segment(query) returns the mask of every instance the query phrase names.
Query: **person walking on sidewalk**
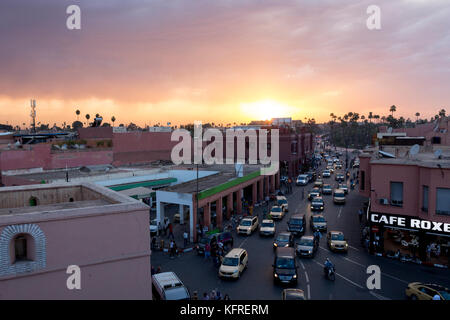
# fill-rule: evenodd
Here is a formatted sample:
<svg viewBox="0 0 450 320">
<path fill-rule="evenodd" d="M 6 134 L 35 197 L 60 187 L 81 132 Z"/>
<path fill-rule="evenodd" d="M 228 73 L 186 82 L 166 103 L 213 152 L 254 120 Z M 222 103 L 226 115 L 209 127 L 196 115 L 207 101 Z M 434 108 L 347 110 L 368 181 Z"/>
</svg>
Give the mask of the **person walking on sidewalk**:
<svg viewBox="0 0 450 320">
<path fill-rule="evenodd" d="M 169 227 L 168 225 L 169 231 L 169 239 L 171 238 L 173 241 L 174 237 L 173 231 L 173 227 L 172 223 L 169 223 Z"/>
<path fill-rule="evenodd" d="M 188 244 L 189 240 L 188 239 L 188 234 L 186 230 L 185 230 L 183 234 L 184 242 L 184 248 L 186 248 Z"/>
<path fill-rule="evenodd" d="M 363 215 L 363 210 L 361 209 L 360 208 L 358 213 L 359 217 L 359 221 L 361 224 Z"/>
</svg>

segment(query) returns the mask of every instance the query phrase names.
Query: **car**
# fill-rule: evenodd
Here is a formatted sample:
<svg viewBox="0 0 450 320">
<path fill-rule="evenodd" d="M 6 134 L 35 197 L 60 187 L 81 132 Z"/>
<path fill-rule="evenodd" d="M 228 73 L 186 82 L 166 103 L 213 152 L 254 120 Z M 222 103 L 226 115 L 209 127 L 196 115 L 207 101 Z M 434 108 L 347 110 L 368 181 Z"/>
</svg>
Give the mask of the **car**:
<svg viewBox="0 0 450 320">
<path fill-rule="evenodd" d="M 335 165 L 335 169 L 338 170 L 338 169 L 342 169 L 342 164 L 340 163 L 336 163 Z"/>
<path fill-rule="evenodd" d="M 287 288 L 289 289 L 284 289 L 282 292 L 282 300 L 306 300 L 306 298 L 303 290 L 299 289 L 291 288 Z"/>
<path fill-rule="evenodd" d="M 329 171 L 331 175 L 333 172 L 334 174 L 334 166 L 333 165 L 329 165 L 326 167 L 326 171 Z"/>
<path fill-rule="evenodd" d="M 262 220 L 261 225 L 260 223 L 259 234 L 261 236 L 274 236 L 276 231 L 276 229 L 275 224 L 273 220 L 265 219 L 266 220 Z"/>
<path fill-rule="evenodd" d="M 304 234 L 305 232 L 306 227 L 305 216 L 304 214 L 296 214 L 291 216 L 288 222 L 288 231 L 290 232 L 295 236 L 300 236 Z"/>
<path fill-rule="evenodd" d="M 322 188 L 322 194 L 325 195 L 331 195 L 333 190 L 331 185 L 329 184 L 324 184 Z"/>
<path fill-rule="evenodd" d="M 219 278 L 230 278 L 239 279 L 244 270 L 246 270 L 248 266 L 248 252 L 244 249 L 238 248 L 234 248 L 223 258 L 219 270 L 218 274 Z"/>
<path fill-rule="evenodd" d="M 359 160 L 355 160 L 353 164 L 353 168 L 359 168 L 360 166 L 360 161 Z"/>
<path fill-rule="evenodd" d="M 275 249 L 279 247 L 293 247 L 294 245 L 294 237 L 292 233 L 288 232 L 280 232 L 275 238 L 273 244 L 273 248 Z"/>
<path fill-rule="evenodd" d="M 340 161 L 339 158 L 335 157 L 333 160 L 333 163 L 338 163 Z"/>
<path fill-rule="evenodd" d="M 297 284 L 298 280 L 298 275 L 297 271 L 298 267 L 296 262 L 295 251 L 293 248 L 287 247 L 289 248 L 284 247 L 282 248 L 277 248 L 275 254 L 273 266 L 273 278 L 275 283 L 290 284 Z"/>
<path fill-rule="evenodd" d="M 329 231 L 327 235 L 327 243 L 330 250 L 334 252 L 347 252 L 348 250 L 348 244 L 344 236 L 343 232 L 337 231 Z"/>
<path fill-rule="evenodd" d="M 219 233 L 218 238 L 218 242 L 223 244 L 224 246 L 228 246 L 233 247 L 234 241 L 233 237 L 231 233 L 232 232 L 221 232 L 223 233 Z"/>
<path fill-rule="evenodd" d="M 297 256 L 302 257 L 314 257 L 315 254 L 318 248 L 318 243 L 315 241 L 313 236 L 302 236 L 298 242 L 297 242 L 295 247 Z"/>
<path fill-rule="evenodd" d="M 330 170 L 324 170 L 322 174 L 323 178 L 327 178 L 331 177 L 331 173 Z"/>
<path fill-rule="evenodd" d="M 156 300 L 190 300 L 191 297 L 188 289 L 182 282 L 174 272 L 164 272 L 152 275 L 152 284 L 153 298 Z"/>
<path fill-rule="evenodd" d="M 340 189 L 335 189 L 333 195 L 333 202 L 336 204 L 344 204 L 346 201 L 345 195 L 345 191 Z"/>
<path fill-rule="evenodd" d="M 257 216 L 253 216 L 251 217 L 246 217 L 241 220 L 239 225 L 237 228 L 237 233 L 240 234 L 251 235 L 258 227 L 258 218 Z"/>
<path fill-rule="evenodd" d="M 308 175 L 304 174 L 297 176 L 296 185 L 299 186 L 304 186 L 308 184 L 309 180 Z"/>
<path fill-rule="evenodd" d="M 288 202 L 285 196 L 277 196 L 277 205 L 281 207 L 284 212 L 288 212 Z"/>
<path fill-rule="evenodd" d="M 310 171 L 306 173 L 308 176 L 309 182 L 315 181 L 317 177 L 317 175 L 314 171 Z"/>
<path fill-rule="evenodd" d="M 321 179 L 317 179 L 314 183 L 314 187 L 321 188 L 322 188 L 323 184 L 323 180 Z"/>
<path fill-rule="evenodd" d="M 342 183 L 338 185 L 338 188 L 344 191 L 346 195 L 347 193 L 348 195 L 348 188 L 347 184 L 343 183 Z"/>
<path fill-rule="evenodd" d="M 345 180 L 345 175 L 342 173 L 337 173 L 335 177 L 335 180 L 338 182 L 344 182 Z"/>
<path fill-rule="evenodd" d="M 327 229 L 327 222 L 325 218 L 322 214 L 317 214 L 310 217 L 310 225 L 312 230 L 314 231 L 318 230 L 319 231 L 326 231 Z"/>
<path fill-rule="evenodd" d="M 280 220 L 284 217 L 285 213 L 281 206 L 273 206 L 271 209 L 269 214 L 272 219 L 275 220 Z"/>
<path fill-rule="evenodd" d="M 315 197 L 317 197 L 321 195 L 320 189 L 318 188 L 313 188 L 313 189 L 309 191 L 308 196 L 308 200 L 312 201 Z"/>
<path fill-rule="evenodd" d="M 170 223 L 170 221 L 168 217 L 164 217 L 163 221 L 160 224 L 158 228 L 158 224 L 157 219 L 155 219 L 151 220 L 150 225 L 150 233 L 151 235 L 155 235 L 165 229 L 167 229 Z"/>
<path fill-rule="evenodd" d="M 314 211 L 323 211 L 324 209 L 324 202 L 322 197 L 318 196 L 318 197 L 313 198 L 311 204 L 311 210 Z"/>
<path fill-rule="evenodd" d="M 432 300 L 436 294 L 443 300 L 450 300 L 450 290 L 447 288 L 440 285 L 434 284 L 424 284 L 420 282 L 413 282 L 409 283 L 405 291 L 407 298 L 414 300 Z"/>
</svg>

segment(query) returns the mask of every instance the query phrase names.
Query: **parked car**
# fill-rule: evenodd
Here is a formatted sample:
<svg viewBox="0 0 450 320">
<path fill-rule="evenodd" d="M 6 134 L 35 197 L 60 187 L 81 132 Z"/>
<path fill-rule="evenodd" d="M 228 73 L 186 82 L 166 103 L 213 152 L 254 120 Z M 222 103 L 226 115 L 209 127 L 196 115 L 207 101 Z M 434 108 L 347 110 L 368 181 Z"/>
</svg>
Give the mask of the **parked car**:
<svg viewBox="0 0 450 320">
<path fill-rule="evenodd" d="M 348 244 L 346 239 L 345 238 L 343 233 L 339 231 L 329 231 L 327 235 L 327 243 L 330 250 L 336 252 L 347 252 L 348 250 Z"/>
<path fill-rule="evenodd" d="M 220 278 L 230 278 L 239 279 L 242 273 L 248 266 L 248 254 L 246 250 L 239 248 L 232 249 L 223 259 L 218 273 Z"/>
<path fill-rule="evenodd" d="M 240 234 L 251 235 L 258 227 L 258 218 L 257 216 L 253 216 L 251 217 L 247 217 L 242 219 L 237 229 L 237 233 Z"/>
<path fill-rule="evenodd" d="M 288 202 L 285 196 L 277 196 L 277 205 L 281 207 L 284 212 L 288 212 Z"/>
<path fill-rule="evenodd" d="M 345 193 L 343 190 L 339 189 L 335 189 L 333 196 L 333 202 L 336 204 L 344 204 L 346 202 Z"/>
<path fill-rule="evenodd" d="M 305 216 L 304 214 L 294 214 L 296 215 L 292 215 L 288 222 L 288 231 L 292 233 L 295 236 L 300 236 L 304 234 L 305 232 L 306 227 Z"/>
<path fill-rule="evenodd" d="M 324 202 L 322 197 L 318 196 L 318 197 L 313 198 L 311 204 L 311 210 L 314 211 L 323 211 L 324 209 Z"/>
<path fill-rule="evenodd" d="M 273 278 L 275 283 L 291 284 L 295 284 L 298 282 L 297 263 L 296 264 L 295 250 L 292 248 L 277 248 L 274 259 L 273 268 Z"/>
<path fill-rule="evenodd" d="M 273 206 L 271 209 L 270 213 L 269 213 L 271 218 L 274 220 L 280 220 L 284 217 L 285 213 L 283 209 L 279 206 Z"/>
<path fill-rule="evenodd" d="M 282 232 L 278 234 L 274 240 L 273 244 L 273 248 L 275 249 L 279 247 L 293 247 L 294 243 L 294 237 L 292 233 L 288 232 Z"/>
<path fill-rule="evenodd" d="M 150 231 L 151 235 L 155 235 L 159 232 L 158 231 L 160 232 L 168 228 L 170 221 L 168 217 L 164 217 L 164 218 L 159 226 L 158 225 L 157 219 L 155 219 L 151 220 L 150 225 Z"/>
<path fill-rule="evenodd" d="M 178 277 L 174 272 L 165 272 L 163 273 L 159 273 L 152 275 L 152 284 L 153 298 L 156 300 L 190 300 L 190 294 L 187 288 Z"/>
<path fill-rule="evenodd" d="M 325 218 L 322 214 L 319 214 L 311 216 L 310 221 L 310 225 L 312 230 L 315 231 L 317 230 L 322 231 L 326 231 L 327 229 L 327 222 Z"/>
<path fill-rule="evenodd" d="M 297 176 L 296 185 L 299 186 L 303 186 L 307 185 L 309 181 L 308 176 L 309 175 L 304 174 Z"/>
<path fill-rule="evenodd" d="M 424 284 L 420 282 L 413 282 L 409 283 L 405 291 L 407 298 L 414 300 L 432 300 L 435 295 L 437 295 L 443 300 L 450 300 L 450 290 L 447 288 L 440 285 L 434 284 Z"/>
<path fill-rule="evenodd" d="M 321 194 L 320 189 L 318 188 L 313 188 L 308 194 L 308 200 L 312 201 L 315 197 L 319 197 Z"/>
<path fill-rule="evenodd" d="M 331 185 L 329 184 L 324 184 L 322 188 L 322 194 L 325 195 L 331 195 L 333 190 Z"/>
<path fill-rule="evenodd" d="M 296 252 L 299 257 L 314 257 L 315 254 L 318 248 L 318 243 L 315 241 L 313 236 L 302 236 L 298 242 L 296 244 Z"/>
<path fill-rule="evenodd" d="M 260 236 L 274 236 L 275 234 L 276 229 L 275 224 L 273 220 L 265 219 L 267 220 L 263 220 L 260 225 L 259 232 Z"/>
<path fill-rule="evenodd" d="M 282 300 L 306 300 L 306 298 L 303 290 L 299 289 L 289 288 L 288 289 L 284 289 L 282 292 Z"/>
</svg>

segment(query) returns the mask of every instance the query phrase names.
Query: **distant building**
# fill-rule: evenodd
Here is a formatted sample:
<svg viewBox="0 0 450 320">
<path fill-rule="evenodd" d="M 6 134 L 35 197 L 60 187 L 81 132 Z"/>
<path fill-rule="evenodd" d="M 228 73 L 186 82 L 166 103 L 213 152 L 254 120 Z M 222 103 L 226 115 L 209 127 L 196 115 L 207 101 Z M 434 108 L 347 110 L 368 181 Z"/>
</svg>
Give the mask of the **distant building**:
<svg viewBox="0 0 450 320">
<path fill-rule="evenodd" d="M 158 127 L 149 127 L 148 130 L 150 132 L 172 132 L 172 128 L 168 126 L 160 126 Z"/>
<path fill-rule="evenodd" d="M 152 299 L 151 282 L 149 216 L 148 207 L 138 201 L 105 188 L 89 184 L 66 184 L 62 185 L 40 185 L 0 188 L 0 299 Z M 68 279 L 67 268 L 72 265 L 78 266 L 81 271 L 81 290 L 69 290 L 67 286 Z"/>
</svg>

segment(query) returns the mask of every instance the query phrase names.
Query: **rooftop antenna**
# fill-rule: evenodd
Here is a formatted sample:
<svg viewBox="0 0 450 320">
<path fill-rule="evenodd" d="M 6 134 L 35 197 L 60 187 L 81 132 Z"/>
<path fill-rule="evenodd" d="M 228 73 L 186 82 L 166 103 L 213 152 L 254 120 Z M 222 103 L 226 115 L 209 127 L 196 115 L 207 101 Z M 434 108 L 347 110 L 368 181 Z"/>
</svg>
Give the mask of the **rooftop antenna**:
<svg viewBox="0 0 450 320">
<path fill-rule="evenodd" d="M 420 146 L 418 144 L 414 144 L 416 145 L 413 145 L 409 151 L 409 155 L 412 156 L 413 156 L 419 153 L 420 149 Z"/>
<path fill-rule="evenodd" d="M 443 150 L 439 149 L 435 151 L 434 154 L 435 158 L 437 159 L 441 159 L 442 157 L 442 151 Z"/>
<path fill-rule="evenodd" d="M 36 130 L 36 104 L 35 100 L 32 99 L 30 102 L 31 102 L 31 111 L 30 115 L 32 119 L 32 124 L 31 122 L 32 128 L 32 130 L 35 134 Z"/>
</svg>

